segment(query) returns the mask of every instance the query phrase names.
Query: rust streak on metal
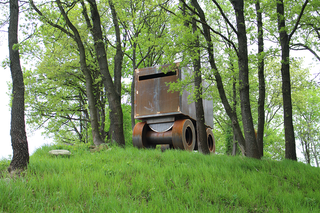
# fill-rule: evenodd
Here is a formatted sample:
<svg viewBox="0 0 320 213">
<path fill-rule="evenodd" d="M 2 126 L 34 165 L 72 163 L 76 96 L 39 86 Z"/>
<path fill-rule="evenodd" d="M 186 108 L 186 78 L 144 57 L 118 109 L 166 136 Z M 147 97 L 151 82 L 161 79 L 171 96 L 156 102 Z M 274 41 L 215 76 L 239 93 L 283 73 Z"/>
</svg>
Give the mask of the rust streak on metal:
<svg viewBox="0 0 320 213">
<path fill-rule="evenodd" d="M 147 142 L 151 144 L 167 144 L 172 145 L 172 131 L 160 132 L 149 131 L 146 135 Z"/>
</svg>

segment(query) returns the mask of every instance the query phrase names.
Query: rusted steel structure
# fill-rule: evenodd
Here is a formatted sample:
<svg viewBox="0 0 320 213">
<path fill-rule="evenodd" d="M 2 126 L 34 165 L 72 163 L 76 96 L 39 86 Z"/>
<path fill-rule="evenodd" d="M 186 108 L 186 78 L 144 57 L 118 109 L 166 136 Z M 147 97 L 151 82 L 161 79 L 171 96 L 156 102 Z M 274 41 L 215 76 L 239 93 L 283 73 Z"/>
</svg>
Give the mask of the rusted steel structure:
<svg viewBox="0 0 320 213">
<path fill-rule="evenodd" d="M 180 92 L 168 92 L 169 88 L 169 83 L 184 79 L 191 74 L 189 69 L 179 67 L 179 63 L 171 65 L 166 65 L 159 67 L 150 67 L 135 70 L 135 92 L 134 115 L 135 119 L 143 121 L 136 124 L 133 131 L 133 145 L 139 148 L 153 148 L 159 144 L 163 145 L 162 148 L 169 148 L 182 149 L 191 151 L 197 148 L 195 103 L 188 103 L 189 92 L 185 90 L 180 95 Z M 203 102 L 205 114 L 205 123 L 207 127 L 207 142 L 210 152 L 215 152 L 215 140 L 211 129 L 213 128 L 213 106 L 212 101 L 204 100 Z"/>
</svg>

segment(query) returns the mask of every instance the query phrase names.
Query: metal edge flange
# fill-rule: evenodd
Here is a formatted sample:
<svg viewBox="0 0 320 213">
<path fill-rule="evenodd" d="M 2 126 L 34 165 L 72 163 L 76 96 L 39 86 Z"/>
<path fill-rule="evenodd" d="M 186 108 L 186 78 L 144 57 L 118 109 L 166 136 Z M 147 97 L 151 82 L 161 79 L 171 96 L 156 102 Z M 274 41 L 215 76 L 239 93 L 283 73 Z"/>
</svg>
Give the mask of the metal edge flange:
<svg viewBox="0 0 320 213">
<path fill-rule="evenodd" d="M 191 151 L 193 151 L 196 143 L 196 134 L 194 126 L 191 120 L 189 119 L 185 119 L 181 120 L 178 120 L 174 122 L 172 129 L 172 142 L 175 149 L 181 149 Z"/>
<path fill-rule="evenodd" d="M 212 130 L 209 128 L 206 129 L 207 141 L 208 148 L 210 152 L 211 153 L 215 153 L 215 140 Z"/>
<path fill-rule="evenodd" d="M 150 129 L 146 122 L 140 122 L 136 124 L 133 130 L 133 139 L 132 137 L 133 146 L 139 148 L 154 148 L 157 146 L 155 145 L 151 145 L 147 143 L 146 136 L 147 133 Z"/>
</svg>

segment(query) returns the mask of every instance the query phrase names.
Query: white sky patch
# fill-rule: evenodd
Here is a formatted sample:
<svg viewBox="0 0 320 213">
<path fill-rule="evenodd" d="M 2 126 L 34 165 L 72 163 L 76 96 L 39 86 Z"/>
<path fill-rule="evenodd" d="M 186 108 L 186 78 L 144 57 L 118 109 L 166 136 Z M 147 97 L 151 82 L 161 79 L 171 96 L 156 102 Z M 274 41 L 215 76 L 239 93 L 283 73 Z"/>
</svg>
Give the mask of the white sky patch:
<svg viewBox="0 0 320 213">
<path fill-rule="evenodd" d="M 7 83 L 12 82 L 10 68 L 5 69 L 0 65 L 0 99 L 1 100 L 0 105 L 0 133 L 1 137 L 0 148 L 0 159 L 6 158 L 11 160 L 12 156 L 12 152 L 10 131 L 11 119 L 11 110 L 9 105 L 10 101 L 10 97 L 11 91 L 9 91 Z M 33 133 L 27 129 L 27 137 L 29 149 L 29 155 L 33 154 L 36 149 L 46 144 L 51 144 L 51 139 L 45 139 L 41 134 L 41 129 Z M 8 50 L 8 46 L 7 33 L 1 33 L 0 52 L 0 62 L 2 63 L 9 55 Z"/>
</svg>

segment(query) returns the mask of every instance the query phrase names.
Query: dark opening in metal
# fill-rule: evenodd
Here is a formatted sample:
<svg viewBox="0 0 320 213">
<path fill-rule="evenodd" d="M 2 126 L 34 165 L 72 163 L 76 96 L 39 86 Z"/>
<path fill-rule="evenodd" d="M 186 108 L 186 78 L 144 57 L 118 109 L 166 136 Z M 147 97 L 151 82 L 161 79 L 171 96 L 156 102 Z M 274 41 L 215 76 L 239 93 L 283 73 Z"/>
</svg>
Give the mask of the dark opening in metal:
<svg viewBox="0 0 320 213">
<path fill-rule="evenodd" d="M 163 77 L 172 76 L 176 75 L 176 71 L 169 71 L 171 72 L 164 73 L 160 72 L 162 73 L 158 73 L 149 75 L 139 76 L 139 81 L 147 80 L 157 78 Z"/>
<path fill-rule="evenodd" d="M 188 126 L 185 132 L 185 137 L 187 145 L 190 146 L 192 145 L 192 131 L 190 127 Z"/>
<path fill-rule="evenodd" d="M 209 150 L 212 151 L 214 147 L 212 135 L 208 135 L 208 140 L 207 138 L 208 146 Z"/>
</svg>

